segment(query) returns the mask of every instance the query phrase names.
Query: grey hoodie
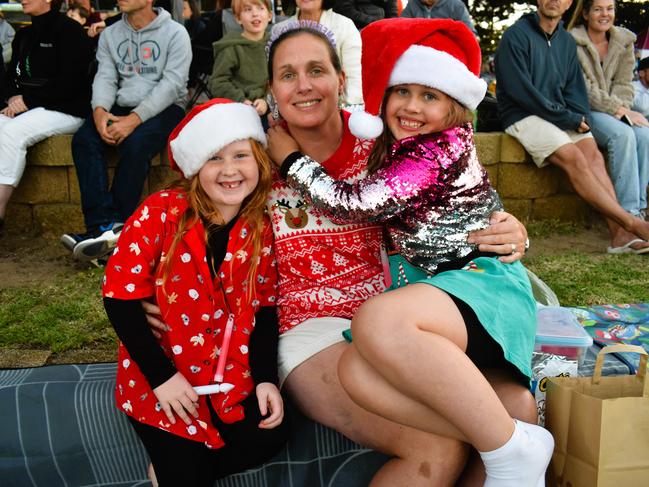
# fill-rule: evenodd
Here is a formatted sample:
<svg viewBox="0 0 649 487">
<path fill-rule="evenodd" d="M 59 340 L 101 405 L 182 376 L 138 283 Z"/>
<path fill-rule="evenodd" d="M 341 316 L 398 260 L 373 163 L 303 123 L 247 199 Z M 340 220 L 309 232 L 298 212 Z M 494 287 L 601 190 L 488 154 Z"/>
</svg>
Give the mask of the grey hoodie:
<svg viewBox="0 0 649 487">
<path fill-rule="evenodd" d="M 157 16 L 150 24 L 139 30 L 135 30 L 128 22 L 124 13 L 122 19 L 109 27 L 101 34 L 97 52 L 98 70 L 93 83 L 92 108 L 102 107 L 108 110 L 115 104 L 124 107 L 132 107 L 143 122 L 157 115 L 172 104 L 184 106 L 187 93 L 186 87 L 192 55 L 189 35 L 182 25 L 172 20 L 170 14 L 161 8 L 154 8 L 157 12 Z"/>
</svg>

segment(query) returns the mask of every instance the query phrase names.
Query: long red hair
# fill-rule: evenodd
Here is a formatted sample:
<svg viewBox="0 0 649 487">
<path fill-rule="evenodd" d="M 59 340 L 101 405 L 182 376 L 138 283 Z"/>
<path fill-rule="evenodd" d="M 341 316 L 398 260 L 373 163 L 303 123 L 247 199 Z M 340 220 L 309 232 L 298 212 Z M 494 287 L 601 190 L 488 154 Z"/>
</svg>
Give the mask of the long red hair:
<svg viewBox="0 0 649 487">
<path fill-rule="evenodd" d="M 272 181 L 272 164 L 269 157 L 261 144 L 255 140 L 249 139 L 254 157 L 259 171 L 259 180 L 255 189 L 243 202 L 238 216 L 246 220 L 250 230 L 246 238 L 245 245 L 252 244 L 253 251 L 251 256 L 247 282 L 249 300 L 253 297 L 256 280 L 255 276 L 264 238 L 264 219 L 266 204 Z M 179 243 L 188 230 L 201 220 L 220 226 L 227 224 L 221 214 L 202 187 L 199 180 L 198 173 L 189 179 L 182 178 L 170 185 L 170 189 L 179 189 L 186 193 L 188 207 L 179 220 L 178 229 L 168 250 L 162 265 L 163 292 L 171 269 L 171 261 Z M 206 245 L 208 237 L 206 228 L 204 235 Z"/>
</svg>

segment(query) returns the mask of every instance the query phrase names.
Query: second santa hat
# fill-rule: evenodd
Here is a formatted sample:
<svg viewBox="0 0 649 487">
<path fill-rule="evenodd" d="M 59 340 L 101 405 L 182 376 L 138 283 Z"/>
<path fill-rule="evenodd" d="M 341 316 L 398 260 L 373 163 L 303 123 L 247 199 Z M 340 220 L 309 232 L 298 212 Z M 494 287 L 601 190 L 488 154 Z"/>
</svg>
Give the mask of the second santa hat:
<svg viewBox="0 0 649 487">
<path fill-rule="evenodd" d="M 170 134 L 168 145 L 168 154 L 171 167 L 180 171 L 188 179 L 197 174 L 210 157 L 232 142 L 251 138 L 259 142 L 265 147 L 267 140 L 259 117 L 256 111 L 252 106 L 235 102 L 228 99 L 216 98 L 193 108 Z"/>
<path fill-rule="evenodd" d="M 370 139 L 378 137 L 383 132 L 383 124 L 380 116 L 381 106 L 386 89 L 394 85 L 414 83 L 437 89 L 454 98 L 469 109 L 475 109 L 485 95 L 487 85 L 480 77 L 481 54 L 479 44 L 470 30 L 462 22 L 445 19 L 426 19 L 392 18 L 373 22 L 361 31 L 362 43 L 362 82 L 365 111 L 352 113 L 349 123 L 350 131 L 359 138 Z"/>
</svg>

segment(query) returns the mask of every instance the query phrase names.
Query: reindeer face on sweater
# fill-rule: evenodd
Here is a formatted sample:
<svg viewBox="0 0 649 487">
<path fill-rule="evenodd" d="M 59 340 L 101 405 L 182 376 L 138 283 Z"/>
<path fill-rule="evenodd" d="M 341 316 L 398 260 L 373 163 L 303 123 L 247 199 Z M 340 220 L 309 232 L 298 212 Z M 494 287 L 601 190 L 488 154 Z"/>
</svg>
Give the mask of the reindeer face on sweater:
<svg viewBox="0 0 649 487">
<path fill-rule="evenodd" d="M 276 205 L 280 212 L 284 214 L 284 219 L 288 227 L 292 229 L 300 229 L 305 227 L 308 222 L 308 213 L 305 211 L 308 207 L 308 203 L 301 200 L 296 200 L 294 207 L 292 207 L 289 201 L 285 199 L 281 199 L 277 201 Z"/>
</svg>

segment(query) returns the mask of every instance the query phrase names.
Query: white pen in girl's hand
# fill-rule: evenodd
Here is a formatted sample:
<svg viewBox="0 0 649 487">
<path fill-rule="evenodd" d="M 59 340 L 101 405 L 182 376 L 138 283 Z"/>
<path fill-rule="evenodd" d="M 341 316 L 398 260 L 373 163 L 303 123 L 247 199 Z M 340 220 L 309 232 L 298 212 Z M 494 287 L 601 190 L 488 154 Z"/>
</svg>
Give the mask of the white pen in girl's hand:
<svg viewBox="0 0 649 487">
<path fill-rule="evenodd" d="M 213 384 L 201 386 L 197 386 L 193 387 L 193 388 L 198 395 L 204 395 L 213 394 L 221 392 L 226 393 L 230 391 L 234 388 L 234 385 L 229 383 L 221 383 L 219 384 Z"/>
</svg>

